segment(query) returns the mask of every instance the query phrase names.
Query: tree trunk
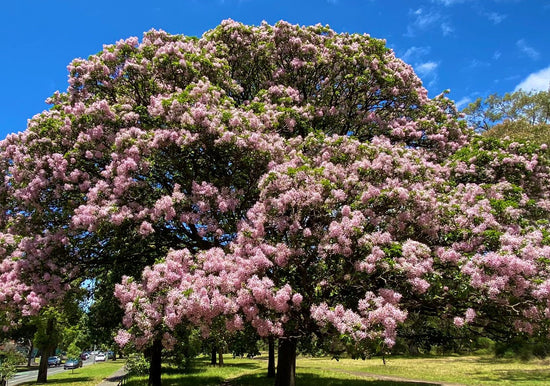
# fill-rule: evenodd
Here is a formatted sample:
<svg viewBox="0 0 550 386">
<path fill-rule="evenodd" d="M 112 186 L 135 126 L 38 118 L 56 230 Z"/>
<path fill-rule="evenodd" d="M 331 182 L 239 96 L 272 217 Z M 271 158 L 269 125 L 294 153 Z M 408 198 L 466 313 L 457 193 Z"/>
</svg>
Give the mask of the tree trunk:
<svg viewBox="0 0 550 386">
<path fill-rule="evenodd" d="M 29 351 L 27 359 L 27 367 L 30 367 L 31 365 L 31 360 L 33 359 L 32 354 L 33 356 L 34 347 L 34 343 L 32 339 L 29 339 Z"/>
<path fill-rule="evenodd" d="M 275 345 L 274 338 L 275 337 L 271 336 L 268 339 L 268 370 L 267 377 L 270 378 L 274 378 L 276 374 L 275 369 Z"/>
<path fill-rule="evenodd" d="M 279 341 L 278 356 L 277 371 L 275 381 L 275 386 L 295 386 L 296 351 L 296 340 L 289 338 L 280 338 Z"/>
<path fill-rule="evenodd" d="M 219 360 L 218 361 L 219 367 L 223 367 L 224 366 L 223 353 L 223 345 L 220 345 L 220 348 L 218 350 L 218 356 Z"/>
<path fill-rule="evenodd" d="M 149 375 L 148 386 L 161 386 L 161 377 L 162 355 L 162 342 L 160 338 L 156 338 L 153 343 L 151 350 L 151 359 L 150 364 Z"/>
<path fill-rule="evenodd" d="M 57 342 L 51 342 L 51 341 L 43 347 L 41 347 L 41 356 L 37 378 L 37 383 L 47 383 L 48 361 L 48 357 L 53 355 L 56 348 Z M 55 321 L 53 318 L 49 318 L 47 322 L 45 334 L 50 337 L 54 331 L 54 325 Z"/>
<path fill-rule="evenodd" d="M 211 357 L 211 365 L 214 366 L 216 365 L 217 361 L 217 349 L 215 345 L 212 346 Z"/>
<path fill-rule="evenodd" d="M 37 378 L 37 383 L 46 383 L 47 381 L 48 362 L 48 358 L 54 352 L 55 348 L 49 347 L 42 349 L 41 356 Z"/>
</svg>

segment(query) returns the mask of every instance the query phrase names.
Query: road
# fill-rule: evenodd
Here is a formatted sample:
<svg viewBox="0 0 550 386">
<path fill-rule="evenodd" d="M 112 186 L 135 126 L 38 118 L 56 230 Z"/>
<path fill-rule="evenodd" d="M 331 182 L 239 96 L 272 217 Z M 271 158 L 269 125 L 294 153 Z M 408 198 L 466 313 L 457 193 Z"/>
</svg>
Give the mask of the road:
<svg viewBox="0 0 550 386">
<path fill-rule="evenodd" d="M 38 370 L 31 370 L 29 371 L 19 372 L 12 378 L 8 382 L 8 386 L 13 386 L 18 385 L 25 382 L 35 382 L 38 374 Z M 69 370 L 64 370 L 62 365 L 56 367 L 48 367 L 48 376 L 58 373 L 66 371 L 71 371 Z M 87 366 L 95 363 L 91 357 L 83 362 L 83 366 Z"/>
</svg>

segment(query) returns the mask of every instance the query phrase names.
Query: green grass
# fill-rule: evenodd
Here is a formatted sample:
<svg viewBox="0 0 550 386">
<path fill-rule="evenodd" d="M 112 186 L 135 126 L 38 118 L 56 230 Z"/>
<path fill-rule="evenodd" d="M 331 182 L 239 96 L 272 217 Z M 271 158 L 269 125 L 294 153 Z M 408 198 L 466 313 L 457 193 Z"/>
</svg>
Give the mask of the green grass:
<svg viewBox="0 0 550 386">
<path fill-rule="evenodd" d="M 297 384 L 301 386 L 352 386 L 367 385 L 372 386 L 413 385 L 410 380 L 422 381 L 427 385 L 437 382 L 443 382 L 469 385 L 550 385 L 550 360 L 534 360 L 527 362 L 509 359 L 497 359 L 491 356 L 450 356 L 452 357 L 389 358 L 386 365 L 378 358 L 363 360 L 342 359 L 337 361 L 326 358 L 311 358 L 299 357 L 297 363 Z M 224 368 L 210 366 L 208 358 L 199 358 L 193 371 L 188 374 L 181 374 L 174 368 L 163 368 L 163 385 L 171 386 L 180 385 L 218 386 L 225 382 L 232 386 L 271 386 L 274 382 L 266 377 L 268 360 L 264 357 L 253 359 L 226 359 Z M 131 377 L 127 386 L 137 386 L 146 384 L 147 377 Z M 379 379 L 383 376 L 393 377 L 397 379 Z"/>
<path fill-rule="evenodd" d="M 415 358 L 389 357 L 385 366 L 380 358 L 361 360 L 341 359 L 337 361 L 326 358 L 313 358 L 299 357 L 297 363 L 297 384 L 301 386 L 354 386 L 367 385 L 371 386 L 414 385 L 409 380 L 425 381 L 426 386 L 435 382 L 443 382 L 469 385 L 550 385 L 550 360 L 534 360 L 526 362 L 510 359 L 497 359 L 491 356 L 457 356 L 435 357 Z M 193 371 L 188 374 L 181 374 L 177 369 L 167 366 L 163 368 L 163 385 L 170 386 L 181 385 L 218 386 L 225 382 L 232 386 L 273 386 L 273 379 L 266 378 L 267 368 L 267 357 L 258 357 L 254 359 L 226 358 L 224 368 L 209 366 L 209 357 L 197 358 Z M 123 361 L 107 362 L 49 376 L 47 385 L 68 386 L 95 386 L 122 366 Z M 127 386 L 140 386 L 147 383 L 147 377 L 131 377 Z M 381 376 L 397 377 L 397 379 L 379 379 Z M 23 385 L 35 385 L 34 381 Z"/>
<path fill-rule="evenodd" d="M 47 385 L 52 386 L 95 386 L 103 380 L 114 373 L 124 365 L 123 361 L 117 360 L 119 361 L 107 361 L 102 363 L 98 363 L 73 370 L 67 370 L 61 373 L 49 375 Z M 38 384 L 35 382 L 26 382 L 19 384 L 23 386 L 34 385 Z"/>
<path fill-rule="evenodd" d="M 342 371 L 349 373 L 370 373 L 426 381 L 456 383 L 470 385 L 501 385 L 505 384 L 522 385 L 550 385 L 550 360 L 534 360 L 526 362 L 512 359 L 498 359 L 491 356 L 449 356 L 443 357 L 401 358 L 390 358 L 385 366 L 380 358 L 370 359 L 365 361 L 344 359 L 337 362 L 321 358 L 301 359 L 297 365 L 301 368 L 328 369 Z"/>
<path fill-rule="evenodd" d="M 205 386 L 218 386 L 225 382 L 232 386 L 272 386 L 275 381 L 271 378 L 267 378 L 267 358 L 260 358 L 253 359 L 232 359 L 228 358 L 224 360 L 224 367 L 209 366 L 209 358 L 201 358 L 196 361 L 194 370 L 188 374 L 181 374 L 174 368 L 163 367 L 162 386 L 188 385 Z M 364 385 L 364 380 L 353 375 L 321 371 L 311 368 L 299 370 L 297 374 L 297 384 L 307 386 L 319 386 L 323 385 L 333 386 L 344 385 L 355 386 Z M 147 376 L 131 377 L 126 386 L 139 386 L 147 383 Z"/>
<path fill-rule="evenodd" d="M 197 359 L 193 368 L 189 374 L 182 374 L 175 368 L 164 366 L 162 374 L 162 382 L 163 386 L 179 385 L 195 385 L 199 386 L 212 385 L 218 385 L 225 381 L 240 378 L 245 376 L 260 377 L 266 374 L 267 365 L 266 361 L 250 359 L 238 359 L 224 358 L 224 367 L 210 366 L 208 358 L 203 357 Z M 127 383 L 127 386 L 139 386 L 147 383 L 147 376 L 140 377 L 131 377 Z M 253 383 L 260 385 L 262 383 Z M 270 382 L 265 385 L 272 384 Z"/>
</svg>

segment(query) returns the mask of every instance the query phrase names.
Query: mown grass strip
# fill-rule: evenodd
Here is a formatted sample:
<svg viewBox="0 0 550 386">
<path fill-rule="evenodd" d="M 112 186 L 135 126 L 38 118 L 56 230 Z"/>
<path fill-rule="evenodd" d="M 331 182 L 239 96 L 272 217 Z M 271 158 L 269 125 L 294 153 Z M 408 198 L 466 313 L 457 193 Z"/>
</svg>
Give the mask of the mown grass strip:
<svg viewBox="0 0 550 386">
<path fill-rule="evenodd" d="M 47 385 L 52 386 L 96 386 L 104 379 L 114 373 L 124 365 L 124 361 L 118 360 L 116 361 L 108 361 L 86 366 L 73 370 L 67 370 L 61 373 L 48 375 L 48 380 Z M 36 382 L 27 382 L 19 384 L 22 386 L 36 385 Z"/>
</svg>

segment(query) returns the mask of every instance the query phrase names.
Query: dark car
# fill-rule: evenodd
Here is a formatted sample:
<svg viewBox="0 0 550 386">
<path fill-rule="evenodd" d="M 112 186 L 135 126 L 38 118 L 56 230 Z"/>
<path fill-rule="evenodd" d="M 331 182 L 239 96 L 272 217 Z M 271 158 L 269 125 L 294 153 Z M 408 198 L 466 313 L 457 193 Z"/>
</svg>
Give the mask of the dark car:
<svg viewBox="0 0 550 386">
<path fill-rule="evenodd" d="M 64 369 L 75 369 L 83 366 L 82 361 L 82 360 L 78 358 L 71 358 L 66 361 L 64 365 Z"/>
<path fill-rule="evenodd" d="M 89 354 L 85 352 L 83 352 L 80 356 L 81 359 L 83 360 L 87 360 L 89 358 Z"/>
<path fill-rule="evenodd" d="M 53 356 L 48 358 L 48 367 L 53 366 L 57 366 L 61 365 L 61 358 L 57 356 Z"/>
</svg>

